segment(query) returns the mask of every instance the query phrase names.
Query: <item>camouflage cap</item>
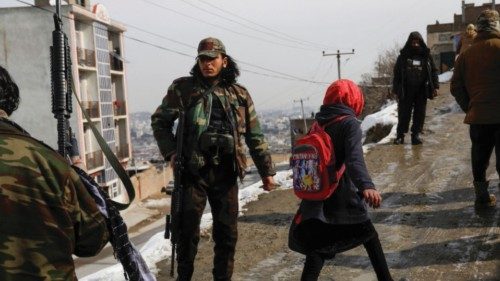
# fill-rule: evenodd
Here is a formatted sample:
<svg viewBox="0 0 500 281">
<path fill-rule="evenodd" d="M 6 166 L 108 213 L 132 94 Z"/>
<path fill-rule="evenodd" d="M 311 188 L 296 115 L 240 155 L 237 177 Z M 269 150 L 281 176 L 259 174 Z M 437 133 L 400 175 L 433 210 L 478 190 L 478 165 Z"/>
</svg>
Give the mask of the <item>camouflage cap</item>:
<svg viewBox="0 0 500 281">
<path fill-rule="evenodd" d="M 225 46 L 224 45 L 219 39 L 211 37 L 201 40 L 200 42 L 197 49 L 198 53 L 198 57 L 201 56 L 206 56 L 214 58 L 218 56 L 218 54 L 226 54 Z"/>
</svg>

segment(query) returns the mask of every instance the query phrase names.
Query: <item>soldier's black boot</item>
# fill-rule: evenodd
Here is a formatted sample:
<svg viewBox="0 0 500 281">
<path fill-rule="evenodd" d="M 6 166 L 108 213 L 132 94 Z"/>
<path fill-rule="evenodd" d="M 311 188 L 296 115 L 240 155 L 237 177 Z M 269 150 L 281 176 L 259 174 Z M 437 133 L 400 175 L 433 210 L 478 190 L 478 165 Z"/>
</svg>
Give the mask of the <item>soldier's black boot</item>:
<svg viewBox="0 0 500 281">
<path fill-rule="evenodd" d="M 488 191 L 489 182 L 488 181 L 482 182 L 473 181 L 476 198 L 475 199 L 475 207 L 479 209 L 490 208 L 496 207 L 495 206 L 496 202 L 496 198 L 492 193 L 491 195 Z"/>
<path fill-rule="evenodd" d="M 411 137 L 411 141 L 412 145 L 421 145 L 423 143 L 419 136 L 419 134 L 412 134 Z"/>
<path fill-rule="evenodd" d="M 393 143 L 397 145 L 400 144 L 404 144 L 404 135 L 400 134 L 399 133 Z"/>
</svg>

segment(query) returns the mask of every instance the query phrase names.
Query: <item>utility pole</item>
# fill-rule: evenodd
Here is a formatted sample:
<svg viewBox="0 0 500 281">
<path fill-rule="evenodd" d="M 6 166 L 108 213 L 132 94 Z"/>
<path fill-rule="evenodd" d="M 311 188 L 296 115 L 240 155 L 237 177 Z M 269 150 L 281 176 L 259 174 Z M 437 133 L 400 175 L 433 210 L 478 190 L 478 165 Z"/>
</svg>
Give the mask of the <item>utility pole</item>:
<svg viewBox="0 0 500 281">
<path fill-rule="evenodd" d="M 309 100 L 309 98 L 304 99 L 300 98 L 302 99 L 295 100 L 292 102 L 300 102 L 301 104 L 302 115 L 304 124 L 304 130 L 305 128 L 304 134 L 307 134 L 308 131 L 306 119 L 304 109 L 303 102 Z"/>
<path fill-rule="evenodd" d="M 492 0 L 492 10 L 493 10 L 497 9 L 495 7 L 495 0 Z"/>
<path fill-rule="evenodd" d="M 462 25 L 465 25 L 465 0 L 462 0 Z"/>
<path fill-rule="evenodd" d="M 338 79 L 341 79 L 341 70 L 340 59 L 341 55 L 349 55 L 354 54 L 355 50 L 353 49 L 352 48 L 352 52 L 347 53 L 340 53 L 340 52 L 338 49 L 337 52 L 338 53 L 326 54 L 324 50 L 323 52 L 323 56 L 329 56 L 336 55 L 337 59 L 338 71 Z"/>
</svg>

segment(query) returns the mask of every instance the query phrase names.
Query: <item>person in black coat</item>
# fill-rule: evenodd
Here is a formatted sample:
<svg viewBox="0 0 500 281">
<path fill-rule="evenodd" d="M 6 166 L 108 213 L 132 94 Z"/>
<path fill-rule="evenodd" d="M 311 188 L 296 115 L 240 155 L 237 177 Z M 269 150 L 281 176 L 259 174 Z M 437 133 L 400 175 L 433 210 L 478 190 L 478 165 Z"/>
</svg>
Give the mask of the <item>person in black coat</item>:
<svg viewBox="0 0 500 281">
<path fill-rule="evenodd" d="M 426 45 L 420 33 L 418 32 L 411 32 L 406 43 L 397 59 L 394 69 L 393 92 L 398 101 L 398 115 L 397 136 L 393 143 L 398 144 L 404 144 L 404 135 L 408 132 L 410 120 L 413 112 L 413 123 L 411 129 L 411 143 L 414 145 L 422 144 L 420 137 L 425 120 L 427 98 L 432 99 L 437 95 L 437 91 L 439 84 L 436 67 L 430 54 L 430 50 Z"/>
<path fill-rule="evenodd" d="M 289 245 L 290 249 L 306 255 L 305 263 L 301 279 L 303 281 L 317 280 L 326 259 L 331 259 L 338 253 L 348 250 L 363 244 L 366 249 L 377 276 L 378 280 L 389 281 L 393 280 L 389 271 L 377 233 L 367 213 L 367 204 L 375 208 L 379 207 L 382 199 L 370 177 L 365 164 L 362 147 L 362 134 L 359 122 L 356 117 L 360 115 L 364 105 L 364 100 L 361 91 L 352 81 L 343 79 L 333 83 L 328 89 L 319 113 L 314 117 L 321 126 L 340 116 L 346 116 L 340 121 L 326 126 L 325 130 L 332 139 L 337 168 L 344 164 L 346 168 L 340 180 L 339 185 L 333 194 L 324 201 L 302 201 L 290 229 L 289 238 Z"/>
</svg>

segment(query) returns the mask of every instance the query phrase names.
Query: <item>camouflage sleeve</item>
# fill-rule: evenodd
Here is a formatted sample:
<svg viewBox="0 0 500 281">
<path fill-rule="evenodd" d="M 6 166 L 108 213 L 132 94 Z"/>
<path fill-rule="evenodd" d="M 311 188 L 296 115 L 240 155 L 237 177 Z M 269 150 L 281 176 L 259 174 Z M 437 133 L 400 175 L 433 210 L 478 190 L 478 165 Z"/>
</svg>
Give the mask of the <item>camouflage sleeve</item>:
<svg viewBox="0 0 500 281">
<path fill-rule="evenodd" d="M 245 142 L 249 148 L 250 154 L 255 164 L 261 178 L 268 176 L 272 176 L 276 174 L 270 154 L 268 150 L 268 144 L 264 138 L 253 102 L 248 92 L 246 96 L 245 117 L 246 128 L 245 137 Z"/>
<path fill-rule="evenodd" d="M 71 168 L 66 187 L 65 196 L 74 219 L 75 241 L 75 248 L 74 253 L 76 256 L 85 257 L 93 256 L 99 253 L 101 250 L 109 240 L 109 235 L 105 219 L 102 214 L 98 210 L 94 200 L 88 192 L 77 174 Z M 70 192 L 74 189 L 74 193 Z"/>
<path fill-rule="evenodd" d="M 178 110 L 181 106 L 180 95 L 176 91 L 176 85 L 174 82 L 169 88 L 166 95 L 163 99 L 161 105 L 157 108 L 155 112 L 151 117 L 151 124 L 154 136 L 156 140 L 161 153 L 167 161 L 175 151 L 176 147 L 175 137 L 173 131 L 174 123 L 178 116 Z"/>
</svg>

